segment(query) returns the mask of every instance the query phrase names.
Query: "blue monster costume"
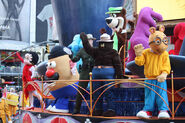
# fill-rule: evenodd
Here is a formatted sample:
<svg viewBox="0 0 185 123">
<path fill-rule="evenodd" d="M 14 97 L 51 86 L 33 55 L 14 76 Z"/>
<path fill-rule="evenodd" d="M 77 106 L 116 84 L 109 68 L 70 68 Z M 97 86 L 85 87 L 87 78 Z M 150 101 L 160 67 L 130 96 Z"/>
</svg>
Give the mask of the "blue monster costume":
<svg viewBox="0 0 185 123">
<path fill-rule="evenodd" d="M 76 34 L 73 38 L 73 42 L 67 46 L 69 47 L 67 48 L 70 48 L 72 52 L 74 57 L 75 57 L 80 49 L 83 48 L 82 41 L 80 37 L 80 34 Z M 76 61 L 77 64 L 77 68 L 79 72 L 79 66 L 82 65 L 82 60 L 81 59 L 77 62 Z"/>
</svg>

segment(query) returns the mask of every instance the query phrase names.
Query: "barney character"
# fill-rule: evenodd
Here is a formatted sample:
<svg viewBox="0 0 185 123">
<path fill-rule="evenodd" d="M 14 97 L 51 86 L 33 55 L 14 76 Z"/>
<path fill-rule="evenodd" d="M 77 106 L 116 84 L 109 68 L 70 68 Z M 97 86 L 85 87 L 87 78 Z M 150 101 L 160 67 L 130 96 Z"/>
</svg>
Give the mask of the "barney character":
<svg viewBox="0 0 185 123">
<path fill-rule="evenodd" d="M 149 34 L 150 36 L 149 28 L 152 27 L 156 27 L 156 21 L 162 21 L 162 16 L 159 14 L 153 11 L 153 9 L 149 7 L 146 7 L 142 8 L 139 14 L 136 27 L 134 32 L 129 41 L 130 47 L 130 49 L 128 49 L 128 59 L 126 63 L 127 63 L 134 60 L 135 57 L 134 46 L 138 44 L 142 44 L 144 48 L 145 50 L 145 48 L 149 48 L 148 42 Z"/>
</svg>

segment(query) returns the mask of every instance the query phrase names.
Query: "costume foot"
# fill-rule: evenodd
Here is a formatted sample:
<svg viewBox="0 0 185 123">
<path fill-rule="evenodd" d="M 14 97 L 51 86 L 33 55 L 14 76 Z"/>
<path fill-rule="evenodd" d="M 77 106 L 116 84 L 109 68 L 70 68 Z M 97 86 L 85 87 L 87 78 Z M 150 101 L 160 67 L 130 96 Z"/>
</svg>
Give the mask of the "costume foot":
<svg viewBox="0 0 185 123">
<path fill-rule="evenodd" d="M 50 105 L 46 108 L 47 112 L 48 110 L 49 112 L 52 107 L 52 105 Z"/>
<path fill-rule="evenodd" d="M 170 117 L 170 116 L 167 111 L 160 111 L 158 115 L 158 118 L 161 119 L 169 119 Z"/>
<path fill-rule="evenodd" d="M 152 112 L 150 111 L 139 111 L 136 116 L 140 118 L 148 119 L 152 117 Z"/>
<path fill-rule="evenodd" d="M 103 110 L 94 110 L 92 115 L 95 116 L 102 116 L 103 112 Z"/>
<path fill-rule="evenodd" d="M 26 110 L 34 110 L 34 107 L 27 107 Z"/>
<path fill-rule="evenodd" d="M 108 110 L 104 112 L 103 111 L 103 116 L 106 117 L 112 117 L 116 116 L 116 114 L 114 110 L 110 109 Z"/>
<path fill-rule="evenodd" d="M 50 110 L 51 112 L 55 112 L 68 113 L 70 111 L 67 109 L 57 109 L 54 105 Z"/>
</svg>

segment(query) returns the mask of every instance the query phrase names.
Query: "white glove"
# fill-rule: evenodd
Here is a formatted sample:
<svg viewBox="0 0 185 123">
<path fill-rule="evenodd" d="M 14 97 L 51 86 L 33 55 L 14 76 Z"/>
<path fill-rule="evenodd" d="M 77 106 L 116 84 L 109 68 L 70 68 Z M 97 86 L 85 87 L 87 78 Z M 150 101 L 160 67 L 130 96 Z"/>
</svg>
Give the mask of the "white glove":
<svg viewBox="0 0 185 123">
<path fill-rule="evenodd" d="M 157 81 L 160 82 L 164 82 L 166 79 L 168 74 L 164 72 L 158 76 L 157 77 Z"/>
<path fill-rule="evenodd" d="M 8 121 L 8 123 L 12 123 L 12 121 Z"/>
<path fill-rule="evenodd" d="M 141 56 L 144 49 L 143 45 L 141 44 L 136 45 L 134 47 L 136 57 L 137 56 Z"/>
</svg>

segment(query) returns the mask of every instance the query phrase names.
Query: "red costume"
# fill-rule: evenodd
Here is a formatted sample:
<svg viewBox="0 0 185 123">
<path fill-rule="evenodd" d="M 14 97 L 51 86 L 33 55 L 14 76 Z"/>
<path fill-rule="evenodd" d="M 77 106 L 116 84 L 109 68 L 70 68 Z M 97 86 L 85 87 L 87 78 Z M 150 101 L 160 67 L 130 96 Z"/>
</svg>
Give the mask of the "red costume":
<svg viewBox="0 0 185 123">
<path fill-rule="evenodd" d="M 183 22 L 178 24 L 177 24 L 174 29 L 174 37 L 173 42 L 175 45 L 174 51 L 175 55 L 179 55 L 179 50 L 180 52 L 181 47 L 185 34 L 185 23 Z"/>
<path fill-rule="evenodd" d="M 24 89 L 24 93 L 27 99 L 28 95 L 28 91 L 34 91 L 35 89 L 31 84 L 27 84 L 29 85 L 26 84 L 30 81 L 34 81 L 35 80 L 31 79 L 32 73 L 30 70 L 31 67 L 34 67 L 34 65 L 28 65 L 26 64 L 23 69 L 22 82 L 23 80 L 24 87 L 27 87 L 25 88 Z"/>
<path fill-rule="evenodd" d="M 24 68 L 23 69 L 22 79 L 24 87 L 26 87 L 24 89 L 24 93 L 27 99 L 29 93 L 27 92 L 32 91 L 36 90 L 35 89 L 33 85 L 32 84 L 28 84 L 28 85 L 26 84 L 30 81 L 34 81 L 35 80 L 31 78 L 32 74 L 31 68 L 35 66 L 33 65 L 37 63 L 36 62 L 38 61 L 38 58 L 36 58 L 37 60 L 34 62 L 36 63 L 31 62 L 34 60 L 33 56 L 34 57 L 33 55 L 32 58 L 31 60 L 33 60 L 28 62 L 30 62 L 30 63 L 24 61 L 24 60 L 20 55 L 17 51 L 17 55 L 18 57 L 21 61 L 21 62 L 25 64 Z M 36 84 L 38 83 L 33 83 Z"/>
</svg>

